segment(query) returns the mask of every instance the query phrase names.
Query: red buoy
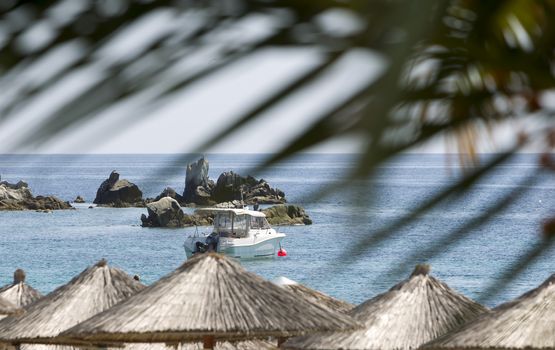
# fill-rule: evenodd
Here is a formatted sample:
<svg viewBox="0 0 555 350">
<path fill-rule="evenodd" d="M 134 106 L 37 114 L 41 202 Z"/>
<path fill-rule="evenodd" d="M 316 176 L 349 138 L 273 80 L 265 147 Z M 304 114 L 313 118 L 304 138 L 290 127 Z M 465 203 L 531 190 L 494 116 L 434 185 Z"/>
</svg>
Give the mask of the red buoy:
<svg viewBox="0 0 555 350">
<path fill-rule="evenodd" d="M 283 257 L 287 256 L 287 254 L 286 250 L 280 247 L 280 249 L 279 249 L 277 254 L 279 257 Z"/>
</svg>

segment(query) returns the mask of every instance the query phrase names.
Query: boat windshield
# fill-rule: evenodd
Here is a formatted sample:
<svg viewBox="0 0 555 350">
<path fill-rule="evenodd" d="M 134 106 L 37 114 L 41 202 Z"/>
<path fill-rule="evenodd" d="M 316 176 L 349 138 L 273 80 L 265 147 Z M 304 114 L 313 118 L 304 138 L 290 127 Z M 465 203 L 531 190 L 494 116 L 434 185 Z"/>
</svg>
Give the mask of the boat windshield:
<svg viewBox="0 0 555 350">
<path fill-rule="evenodd" d="M 234 217 L 233 228 L 233 232 L 236 237 L 246 237 L 247 235 L 247 215 L 237 215 Z"/>
<path fill-rule="evenodd" d="M 267 222 L 266 218 L 262 217 L 260 217 L 250 216 L 250 228 L 253 229 L 269 229 L 270 227 L 269 223 Z"/>
<path fill-rule="evenodd" d="M 216 214 L 214 221 L 214 231 L 218 233 L 223 237 L 247 237 L 247 215 L 235 215 L 229 212 L 225 212 Z"/>
<path fill-rule="evenodd" d="M 214 231 L 222 233 L 223 232 L 231 232 L 232 228 L 232 218 L 231 213 L 217 213 L 214 219 Z"/>
</svg>

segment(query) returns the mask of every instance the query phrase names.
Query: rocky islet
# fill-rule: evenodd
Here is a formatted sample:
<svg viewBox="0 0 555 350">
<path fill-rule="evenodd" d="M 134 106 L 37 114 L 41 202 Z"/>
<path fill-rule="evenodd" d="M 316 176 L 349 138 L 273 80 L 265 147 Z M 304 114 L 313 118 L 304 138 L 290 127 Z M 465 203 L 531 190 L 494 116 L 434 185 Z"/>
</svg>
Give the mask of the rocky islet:
<svg viewBox="0 0 555 350">
<path fill-rule="evenodd" d="M 143 199 L 143 194 L 137 185 L 125 179 L 120 179 L 120 175 L 116 170 L 112 171 L 108 178 L 102 182 L 98 189 L 93 203 L 101 206 L 116 207 L 147 207 L 148 215 L 142 214 L 141 219 L 142 227 L 171 227 L 204 226 L 212 224 L 212 216 L 197 213 L 189 215 L 183 212 L 181 205 L 231 207 L 241 207 L 245 204 L 279 204 L 263 210 L 271 225 L 310 225 L 312 221 L 302 207 L 294 205 L 285 205 L 286 200 L 284 192 L 276 188 L 272 188 L 264 179 L 258 180 L 251 176 L 244 177 L 232 171 L 222 173 L 215 182 L 208 177 L 209 162 L 203 157 L 196 162 L 187 165 L 185 189 L 182 196 L 170 187 L 166 187 L 155 199 Z M 28 184 L 23 181 L 13 184 L 3 180 L 0 184 L 0 210 L 34 210 L 40 212 L 49 212 L 53 210 L 74 209 L 69 203 L 54 196 L 33 196 Z M 84 198 L 79 195 L 75 198 L 74 203 L 85 203 Z"/>
<path fill-rule="evenodd" d="M 3 180 L 0 184 L 0 210 L 34 210 L 43 212 L 47 212 L 54 210 L 73 209 L 69 202 L 64 201 L 54 196 L 33 196 L 33 195 L 27 183 L 23 181 L 13 184 Z"/>
</svg>

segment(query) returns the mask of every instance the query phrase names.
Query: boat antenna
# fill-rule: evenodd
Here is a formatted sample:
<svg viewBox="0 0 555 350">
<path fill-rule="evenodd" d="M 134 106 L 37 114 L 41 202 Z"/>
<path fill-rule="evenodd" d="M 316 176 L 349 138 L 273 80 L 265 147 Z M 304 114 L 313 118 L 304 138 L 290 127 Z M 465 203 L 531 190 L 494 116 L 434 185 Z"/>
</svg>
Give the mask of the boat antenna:
<svg viewBox="0 0 555 350">
<path fill-rule="evenodd" d="M 240 189 L 241 200 L 241 204 L 243 208 L 244 210 L 245 208 L 245 204 L 243 194 L 243 186 L 241 186 Z"/>
</svg>

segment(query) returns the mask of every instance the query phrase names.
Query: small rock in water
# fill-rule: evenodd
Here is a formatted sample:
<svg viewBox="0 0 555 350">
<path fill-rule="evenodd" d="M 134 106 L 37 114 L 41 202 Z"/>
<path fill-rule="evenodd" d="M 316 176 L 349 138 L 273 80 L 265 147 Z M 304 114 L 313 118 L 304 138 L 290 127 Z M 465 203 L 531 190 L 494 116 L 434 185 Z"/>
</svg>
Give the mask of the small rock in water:
<svg viewBox="0 0 555 350">
<path fill-rule="evenodd" d="M 74 203 L 85 203 L 85 202 L 84 198 L 79 195 L 75 198 Z"/>
</svg>

